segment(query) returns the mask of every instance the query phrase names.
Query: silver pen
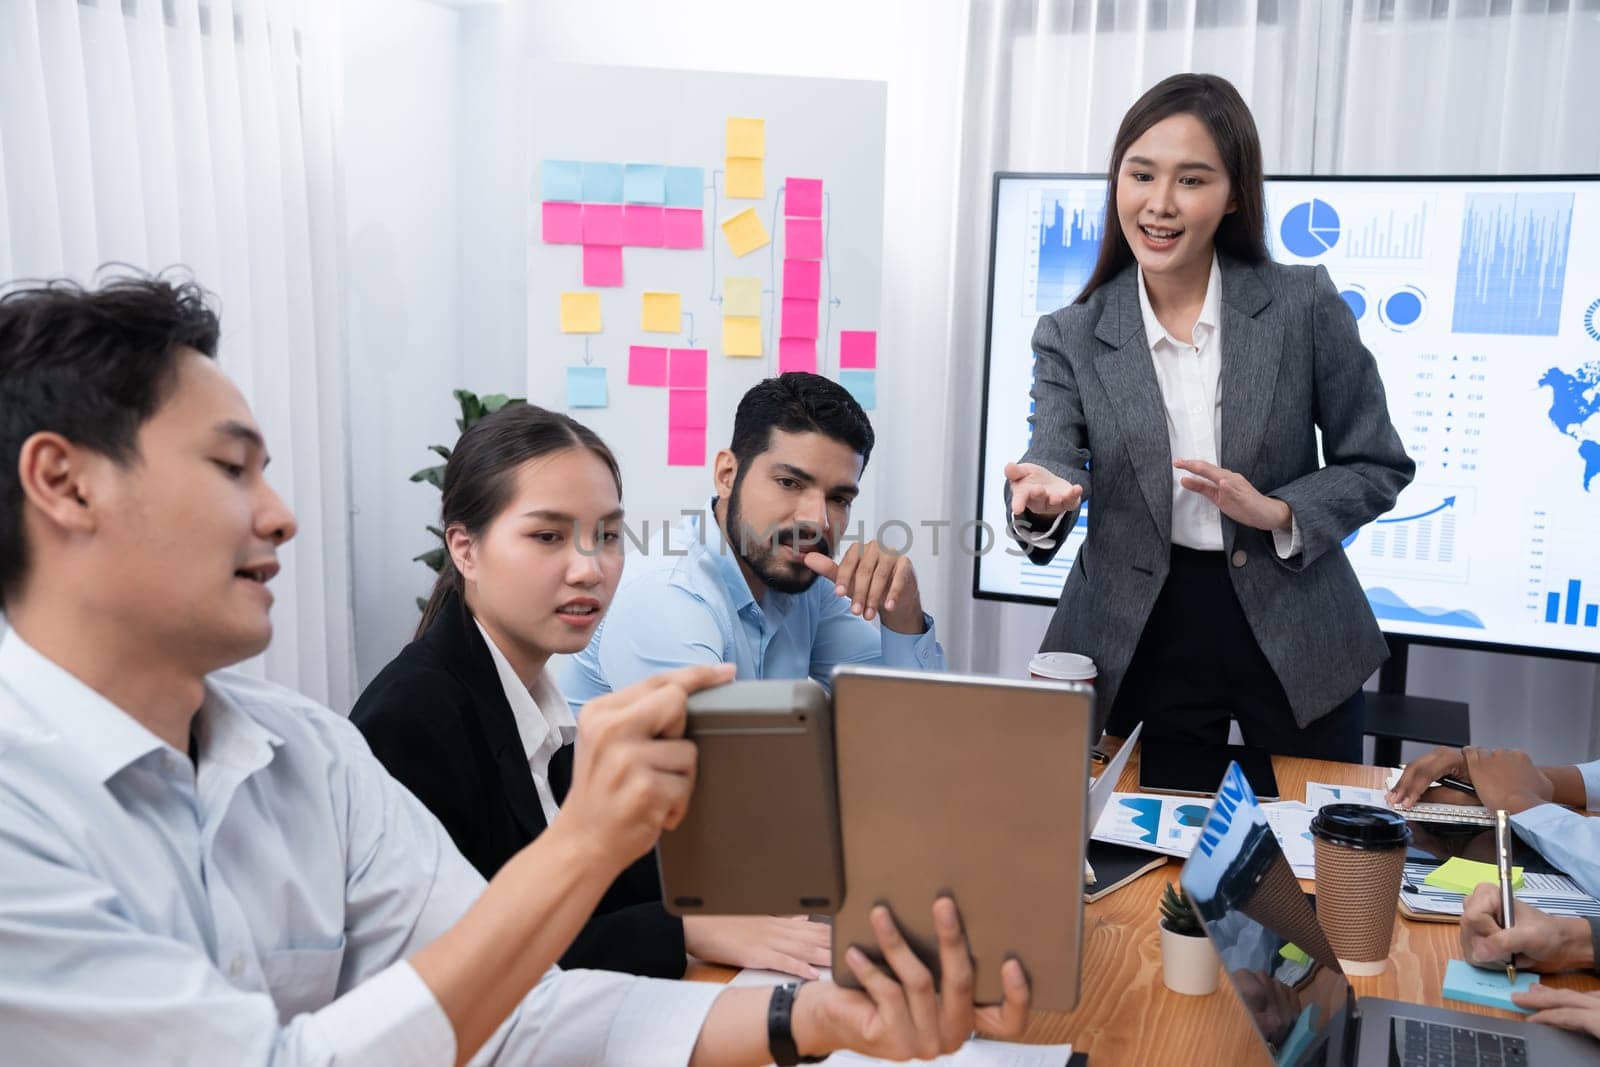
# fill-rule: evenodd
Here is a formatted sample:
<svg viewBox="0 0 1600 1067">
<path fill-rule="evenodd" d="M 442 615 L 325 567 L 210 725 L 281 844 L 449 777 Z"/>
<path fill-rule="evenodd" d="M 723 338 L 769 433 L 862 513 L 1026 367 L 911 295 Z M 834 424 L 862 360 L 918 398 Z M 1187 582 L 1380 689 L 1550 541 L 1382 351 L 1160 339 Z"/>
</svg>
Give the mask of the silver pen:
<svg viewBox="0 0 1600 1067">
<path fill-rule="evenodd" d="M 1501 898 L 1501 924 L 1503 929 L 1509 931 L 1513 924 L 1513 904 L 1511 846 L 1511 833 L 1508 813 L 1504 809 L 1495 812 L 1497 869 Z M 1506 971 L 1508 982 L 1515 984 L 1514 954 L 1506 961 Z"/>
</svg>

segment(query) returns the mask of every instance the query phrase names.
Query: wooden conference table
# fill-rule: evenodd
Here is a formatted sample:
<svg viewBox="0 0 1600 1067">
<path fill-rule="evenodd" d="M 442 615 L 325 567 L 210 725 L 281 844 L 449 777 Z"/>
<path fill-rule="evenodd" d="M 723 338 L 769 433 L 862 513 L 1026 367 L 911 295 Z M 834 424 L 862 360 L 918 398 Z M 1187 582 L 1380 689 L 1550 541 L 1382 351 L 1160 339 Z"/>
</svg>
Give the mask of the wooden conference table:
<svg viewBox="0 0 1600 1067">
<path fill-rule="evenodd" d="M 1085 905 L 1082 993 L 1078 1008 L 1072 1013 L 1035 1013 L 1024 1040 L 1036 1043 L 1069 1043 L 1089 1056 L 1092 1067 L 1156 1064 L 1233 1063 L 1243 1067 L 1272 1063 L 1225 978 L 1209 997 L 1182 996 L 1166 989 L 1161 978 L 1157 903 L 1164 885 L 1177 879 L 1181 862 L 1174 860 L 1096 902 Z M 1357 996 L 1371 995 L 1512 1018 L 1512 1013 L 1442 1000 L 1440 993 L 1447 960 L 1461 956 L 1455 923 L 1423 923 L 1397 918 L 1390 967 L 1382 976 L 1351 978 Z M 1382 787 L 1386 773 L 1384 768 L 1274 756 L 1275 771 L 1284 799 L 1304 800 L 1307 781 Z M 730 968 L 694 962 L 687 978 L 727 982 L 736 972 Z M 1579 975 L 1545 976 L 1550 985 L 1583 990 L 1600 990 L 1600 979 Z M 1137 792 L 1137 751 L 1127 765 L 1118 789 Z"/>
</svg>

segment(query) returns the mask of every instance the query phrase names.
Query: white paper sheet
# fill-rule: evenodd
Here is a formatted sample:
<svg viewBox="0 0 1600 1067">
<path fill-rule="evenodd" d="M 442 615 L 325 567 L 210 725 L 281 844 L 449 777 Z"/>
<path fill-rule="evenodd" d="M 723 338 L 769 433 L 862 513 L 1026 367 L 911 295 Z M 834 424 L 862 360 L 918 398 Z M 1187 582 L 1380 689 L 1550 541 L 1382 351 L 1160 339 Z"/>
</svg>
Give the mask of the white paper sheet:
<svg viewBox="0 0 1600 1067">
<path fill-rule="evenodd" d="M 1310 832 L 1310 822 L 1317 812 L 1308 805 L 1294 801 L 1261 804 L 1261 808 L 1296 877 L 1309 879 L 1314 877 L 1314 845 Z"/>
<path fill-rule="evenodd" d="M 1193 849 L 1210 808 L 1209 799 L 1150 794 L 1113 792 L 1110 802 L 1094 829 L 1092 839 L 1186 858 Z"/>
</svg>

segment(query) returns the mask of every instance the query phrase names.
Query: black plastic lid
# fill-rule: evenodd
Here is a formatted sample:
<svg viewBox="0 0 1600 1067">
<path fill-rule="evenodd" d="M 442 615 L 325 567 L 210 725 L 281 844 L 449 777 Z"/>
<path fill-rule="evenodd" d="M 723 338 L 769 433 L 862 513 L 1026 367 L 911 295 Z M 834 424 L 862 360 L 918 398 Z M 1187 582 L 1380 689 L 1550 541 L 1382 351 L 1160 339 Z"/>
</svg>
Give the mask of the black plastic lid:
<svg viewBox="0 0 1600 1067">
<path fill-rule="evenodd" d="M 1357 849 L 1384 850 L 1408 846 L 1413 835 L 1403 816 L 1387 809 L 1361 804 L 1341 803 L 1323 806 L 1311 822 L 1311 833 L 1333 843 Z"/>
</svg>

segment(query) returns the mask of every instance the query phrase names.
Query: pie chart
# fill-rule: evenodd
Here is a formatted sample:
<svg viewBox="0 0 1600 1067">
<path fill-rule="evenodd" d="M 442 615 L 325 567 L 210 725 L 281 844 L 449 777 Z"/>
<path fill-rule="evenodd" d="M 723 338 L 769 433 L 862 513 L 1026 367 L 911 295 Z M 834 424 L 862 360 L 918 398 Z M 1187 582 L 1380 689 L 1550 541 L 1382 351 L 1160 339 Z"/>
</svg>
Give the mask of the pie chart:
<svg viewBox="0 0 1600 1067">
<path fill-rule="evenodd" d="M 1314 258 L 1332 249 L 1340 238 L 1340 219 L 1333 206 L 1319 198 L 1296 204 L 1286 213 L 1280 228 L 1280 237 L 1288 251 L 1301 258 Z"/>
</svg>

